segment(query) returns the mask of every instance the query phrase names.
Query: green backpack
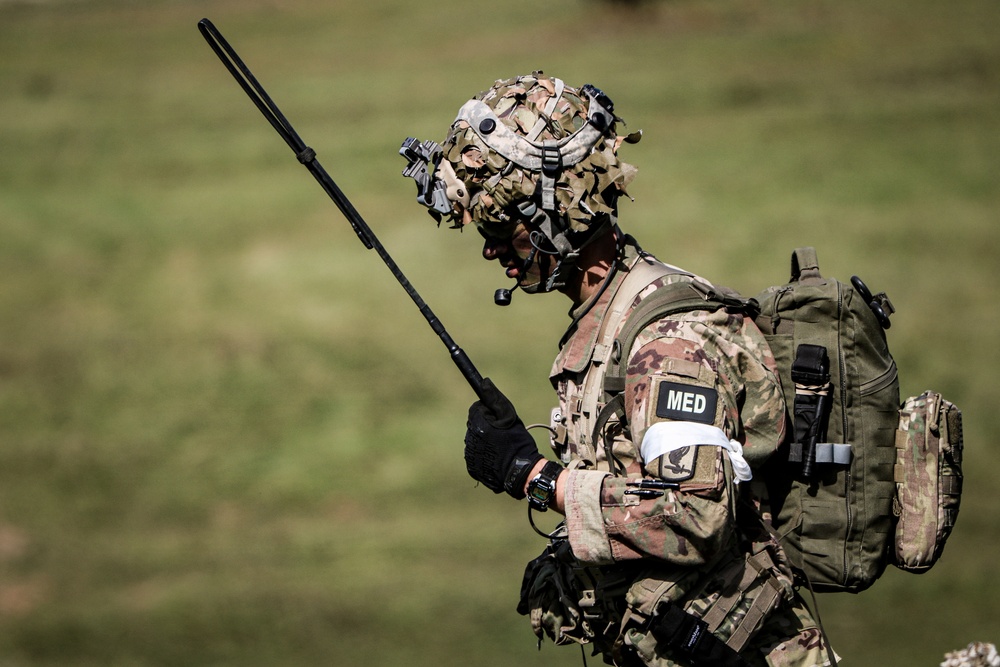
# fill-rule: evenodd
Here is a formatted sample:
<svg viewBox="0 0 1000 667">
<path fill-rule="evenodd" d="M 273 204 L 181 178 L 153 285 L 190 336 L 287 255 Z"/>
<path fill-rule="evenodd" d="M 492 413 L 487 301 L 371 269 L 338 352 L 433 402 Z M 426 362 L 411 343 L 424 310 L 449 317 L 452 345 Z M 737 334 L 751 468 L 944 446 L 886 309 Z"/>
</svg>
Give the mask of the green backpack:
<svg viewBox="0 0 1000 667">
<path fill-rule="evenodd" d="M 621 328 L 615 343 L 625 360 L 638 332 L 659 318 L 692 310 L 727 308 L 752 316 L 773 350 L 785 396 L 789 423 L 787 440 L 763 470 L 755 471 L 754 485 L 763 485 L 771 522 L 795 570 L 798 582 L 808 584 L 813 590 L 859 592 L 871 586 L 889 563 L 908 571 L 923 572 L 936 562 L 954 525 L 960 502 L 962 437 L 960 410 L 931 391 L 900 404 L 897 370 L 885 338 L 893 308 L 884 293 L 873 295 L 856 275 L 849 284 L 821 277 L 814 248 L 794 250 L 790 283 L 765 289 L 756 299 L 744 299 L 723 289 L 695 296 L 688 285 L 667 285 L 644 297 Z M 621 401 L 625 368 L 620 359 L 609 364 L 603 386 L 610 399 L 594 432 L 614 411 L 622 418 Z"/>
<path fill-rule="evenodd" d="M 765 290 L 756 298 L 761 310 L 755 320 L 769 342 L 779 369 L 793 432 L 786 449 L 761 475 L 767 486 L 773 525 L 798 575 L 818 591 L 861 591 L 871 586 L 889 564 L 914 572 L 924 572 L 938 559 L 957 516 L 961 490 L 961 411 L 932 391 L 900 403 L 897 369 L 884 336 L 893 308 L 884 293 L 873 295 L 856 275 L 849 285 L 821 276 L 813 247 L 794 250 L 790 283 Z"/>
</svg>

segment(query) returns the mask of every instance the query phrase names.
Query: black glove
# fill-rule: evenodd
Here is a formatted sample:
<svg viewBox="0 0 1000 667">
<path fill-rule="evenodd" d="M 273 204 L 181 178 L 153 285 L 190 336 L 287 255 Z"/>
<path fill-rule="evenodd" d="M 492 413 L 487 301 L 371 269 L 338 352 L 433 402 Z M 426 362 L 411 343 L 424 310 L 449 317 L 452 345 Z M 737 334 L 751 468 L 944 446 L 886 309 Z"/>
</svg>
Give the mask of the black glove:
<svg viewBox="0 0 1000 667">
<path fill-rule="evenodd" d="M 465 459 L 469 475 L 496 493 L 505 491 L 516 499 L 525 498 L 524 489 L 529 473 L 537 462 L 544 458 L 538 451 L 536 444 L 518 416 L 511 402 L 487 378 L 483 380 L 483 398 L 470 406 L 465 441 Z"/>
</svg>

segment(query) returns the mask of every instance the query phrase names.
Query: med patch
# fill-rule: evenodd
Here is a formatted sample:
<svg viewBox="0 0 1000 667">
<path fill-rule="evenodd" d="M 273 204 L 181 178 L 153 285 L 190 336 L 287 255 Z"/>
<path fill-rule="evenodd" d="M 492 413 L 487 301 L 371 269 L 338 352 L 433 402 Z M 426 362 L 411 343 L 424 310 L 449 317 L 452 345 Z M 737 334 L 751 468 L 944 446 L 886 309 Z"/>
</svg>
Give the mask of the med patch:
<svg viewBox="0 0 1000 667">
<path fill-rule="evenodd" d="M 707 424 L 715 424 L 718 394 L 715 389 L 706 387 L 680 383 L 671 381 L 662 381 L 659 386 L 655 415 L 660 418 L 681 421 L 689 421 Z"/>
</svg>

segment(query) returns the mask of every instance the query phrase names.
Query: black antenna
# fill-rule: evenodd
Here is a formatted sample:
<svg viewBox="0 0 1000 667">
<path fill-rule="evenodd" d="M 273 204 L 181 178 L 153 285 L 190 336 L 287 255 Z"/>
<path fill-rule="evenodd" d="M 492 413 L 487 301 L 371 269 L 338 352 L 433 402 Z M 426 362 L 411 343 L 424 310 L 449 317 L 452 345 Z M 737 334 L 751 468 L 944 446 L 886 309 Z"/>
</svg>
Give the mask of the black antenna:
<svg viewBox="0 0 1000 667">
<path fill-rule="evenodd" d="M 368 249 L 374 249 L 416 305 L 432 329 L 447 348 L 455 364 L 480 399 L 484 399 L 483 378 L 467 355 L 454 341 L 444 327 L 405 276 L 351 203 L 318 161 L 314 150 L 305 144 L 239 56 L 209 19 L 205 18 L 198 22 L 199 29 L 210 46 L 255 105 L 292 150 L 299 161 L 309 170 L 347 219 L 363 244 Z"/>
</svg>

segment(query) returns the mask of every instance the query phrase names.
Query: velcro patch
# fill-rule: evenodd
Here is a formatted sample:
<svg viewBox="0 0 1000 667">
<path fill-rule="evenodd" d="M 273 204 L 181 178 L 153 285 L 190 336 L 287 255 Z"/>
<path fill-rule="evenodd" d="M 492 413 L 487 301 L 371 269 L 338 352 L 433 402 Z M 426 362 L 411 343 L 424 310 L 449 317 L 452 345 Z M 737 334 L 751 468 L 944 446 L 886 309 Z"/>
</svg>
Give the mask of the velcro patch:
<svg viewBox="0 0 1000 667">
<path fill-rule="evenodd" d="M 718 395 L 716 390 L 705 387 L 665 381 L 660 384 L 655 416 L 662 418 L 683 421 L 689 421 L 707 424 L 715 424 Z"/>
<path fill-rule="evenodd" d="M 713 446 L 690 446 L 677 449 L 646 464 L 645 468 L 648 473 L 666 481 L 680 484 L 682 489 L 686 491 L 717 488 L 721 480 L 720 463 L 724 450 Z"/>
<path fill-rule="evenodd" d="M 691 479 L 695 472 L 698 447 L 691 446 L 677 449 L 657 459 L 658 476 L 668 482 L 682 482 Z"/>
</svg>

